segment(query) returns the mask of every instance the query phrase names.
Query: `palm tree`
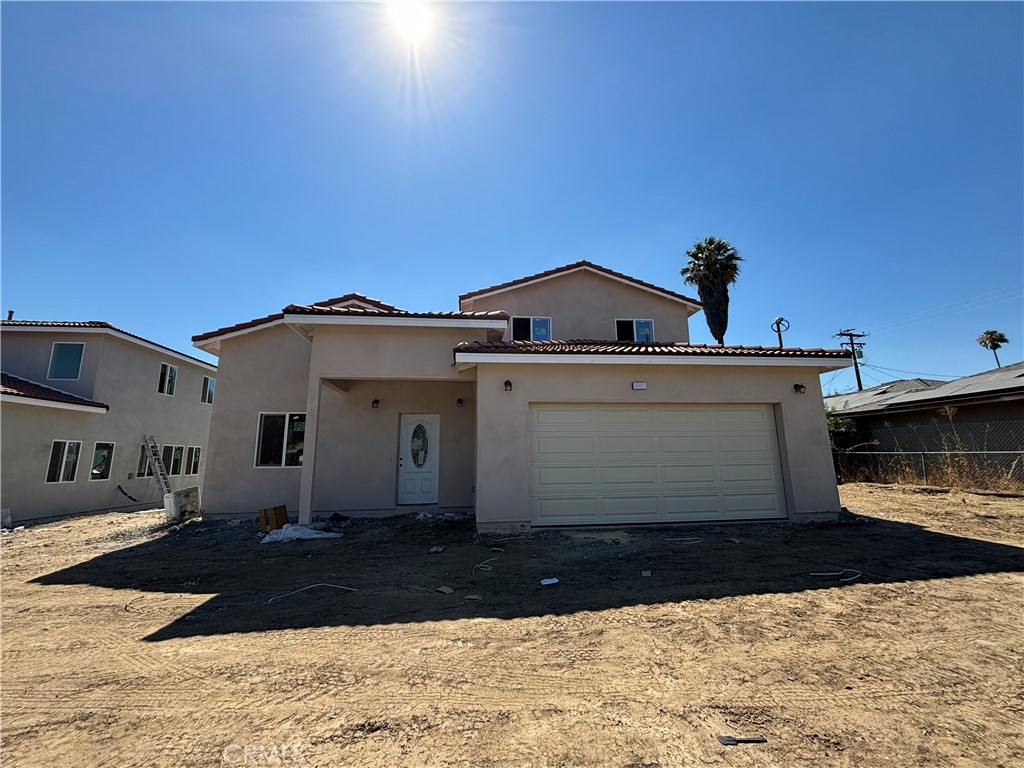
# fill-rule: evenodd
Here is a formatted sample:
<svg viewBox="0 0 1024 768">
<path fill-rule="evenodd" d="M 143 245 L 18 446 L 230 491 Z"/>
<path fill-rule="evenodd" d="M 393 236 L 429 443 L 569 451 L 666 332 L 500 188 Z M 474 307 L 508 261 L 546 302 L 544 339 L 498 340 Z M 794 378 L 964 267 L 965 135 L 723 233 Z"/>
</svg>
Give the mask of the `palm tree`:
<svg viewBox="0 0 1024 768">
<path fill-rule="evenodd" d="M 688 261 L 681 271 L 685 283 L 696 286 L 700 300 L 704 305 L 705 318 L 712 335 L 720 345 L 724 345 L 724 338 L 728 323 L 728 310 L 729 302 L 728 287 L 735 283 L 740 271 L 739 264 L 743 259 L 738 252 L 728 241 L 708 235 L 703 241 L 698 240 L 686 253 Z"/>
<path fill-rule="evenodd" d="M 986 330 L 977 337 L 977 343 L 987 349 L 991 350 L 995 357 L 997 363 L 997 367 L 1001 367 L 997 353 L 1001 346 L 1008 343 L 1008 339 L 1002 332 L 994 330 Z"/>
</svg>

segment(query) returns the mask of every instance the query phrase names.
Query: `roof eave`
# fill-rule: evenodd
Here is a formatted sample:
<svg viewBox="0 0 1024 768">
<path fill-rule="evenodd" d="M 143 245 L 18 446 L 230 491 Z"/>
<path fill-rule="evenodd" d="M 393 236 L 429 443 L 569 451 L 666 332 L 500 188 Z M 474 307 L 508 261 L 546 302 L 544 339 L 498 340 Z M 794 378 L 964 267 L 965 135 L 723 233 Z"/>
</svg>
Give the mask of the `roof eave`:
<svg viewBox="0 0 1024 768">
<path fill-rule="evenodd" d="M 460 366 L 468 366 L 478 364 L 560 364 L 587 365 L 689 365 L 779 367 L 814 367 L 821 373 L 839 370 L 852 366 L 852 360 L 845 358 L 824 358 L 811 356 L 785 357 L 745 356 L 679 355 L 666 354 L 656 355 L 580 354 L 465 352 L 455 350 L 455 363 Z"/>
</svg>

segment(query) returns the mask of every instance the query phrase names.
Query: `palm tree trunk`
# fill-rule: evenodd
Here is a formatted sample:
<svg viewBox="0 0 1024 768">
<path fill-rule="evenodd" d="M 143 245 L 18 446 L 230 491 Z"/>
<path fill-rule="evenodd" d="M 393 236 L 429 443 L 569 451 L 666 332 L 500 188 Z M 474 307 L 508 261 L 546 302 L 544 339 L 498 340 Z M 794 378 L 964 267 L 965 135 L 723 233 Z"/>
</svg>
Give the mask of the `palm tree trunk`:
<svg viewBox="0 0 1024 768">
<path fill-rule="evenodd" d="M 1001 364 L 998 357 L 997 351 L 994 349 L 992 350 L 994 355 L 994 356 L 997 363 L 997 367 L 1001 369 Z"/>
</svg>

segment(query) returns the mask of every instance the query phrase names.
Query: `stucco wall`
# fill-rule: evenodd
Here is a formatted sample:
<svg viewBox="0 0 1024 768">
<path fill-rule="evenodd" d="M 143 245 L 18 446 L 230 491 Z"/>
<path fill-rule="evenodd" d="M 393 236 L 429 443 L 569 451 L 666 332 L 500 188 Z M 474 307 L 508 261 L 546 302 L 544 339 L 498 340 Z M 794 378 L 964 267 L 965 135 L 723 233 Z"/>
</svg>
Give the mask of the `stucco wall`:
<svg viewBox="0 0 1024 768">
<path fill-rule="evenodd" d="M 212 406 L 200 401 L 202 375 L 217 377 L 217 373 L 111 336 L 83 334 L 86 346 L 82 370 L 88 361 L 91 383 L 84 395 L 111 406 L 106 414 L 85 413 L 49 407 L 5 402 L 0 422 L 1 474 L 0 505 L 11 510 L 15 522 L 41 521 L 71 514 L 142 505 L 161 506 L 163 497 L 153 477 L 136 477 L 140 448 L 145 434 L 153 435 L 160 445 L 183 445 L 183 464 L 190 446 L 202 448 L 199 474 L 170 476 L 172 489 L 202 484 Z M 4 370 L 31 380 L 38 371 L 28 348 L 37 346 L 36 363 L 45 356 L 40 382 L 44 384 L 52 339 L 42 338 L 58 334 L 4 334 Z M 82 441 L 76 480 L 70 483 L 45 483 L 51 447 L 54 440 Z M 108 480 L 89 480 L 95 442 L 115 443 L 110 475 Z M 157 393 L 160 361 L 178 365 L 178 378 L 173 398 Z M 17 339 L 18 353 L 8 357 L 8 340 Z M 135 503 L 117 490 L 118 485 L 140 502 Z M 71 391 L 63 382 L 48 382 L 57 388 Z M 56 340 L 75 340 L 73 333 Z"/>
<path fill-rule="evenodd" d="M 210 515 L 255 514 L 258 509 L 283 504 L 293 511 L 298 509 L 301 467 L 258 468 L 254 467 L 259 412 L 305 412 L 311 344 L 286 327 L 277 326 L 222 341 L 220 347 L 218 378 L 210 432 L 203 500 L 203 505 Z"/>
<path fill-rule="evenodd" d="M 105 333 L 51 332 L 10 328 L 0 331 L 0 363 L 5 372 L 86 398 L 95 399 L 94 392 L 98 367 L 106 343 L 112 339 Z M 85 344 L 79 380 L 51 379 L 47 377 L 54 342 Z"/>
<path fill-rule="evenodd" d="M 590 271 L 577 271 L 536 283 L 514 288 L 492 296 L 471 299 L 463 303 L 463 308 L 477 311 L 504 310 L 513 316 L 543 316 L 552 318 L 551 331 L 553 339 L 598 339 L 607 340 L 616 338 L 615 319 L 654 319 L 655 341 L 672 342 L 688 342 L 688 306 Z"/>
<path fill-rule="evenodd" d="M 775 406 L 789 518 L 839 510 L 839 501 L 816 368 L 670 365 L 655 366 L 531 364 L 482 364 L 477 366 L 477 524 L 482 528 L 512 528 L 530 525 L 528 412 L 530 403 L 767 403 Z M 631 381 L 647 381 L 648 390 L 633 391 Z M 804 395 L 794 394 L 793 385 L 800 382 L 808 388 Z M 513 383 L 513 392 L 506 392 L 502 383 L 507 379 Z"/>
</svg>

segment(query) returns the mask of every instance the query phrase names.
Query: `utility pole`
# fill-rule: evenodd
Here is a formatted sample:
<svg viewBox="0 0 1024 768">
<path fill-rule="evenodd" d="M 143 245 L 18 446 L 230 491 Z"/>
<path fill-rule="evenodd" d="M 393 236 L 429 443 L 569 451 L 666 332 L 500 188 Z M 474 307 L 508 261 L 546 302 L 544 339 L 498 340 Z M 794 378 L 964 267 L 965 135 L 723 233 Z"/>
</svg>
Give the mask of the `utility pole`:
<svg viewBox="0 0 1024 768">
<path fill-rule="evenodd" d="M 837 332 L 833 338 L 846 337 L 849 341 L 840 343 L 840 347 L 849 348 L 853 356 L 853 364 L 857 383 L 858 391 L 863 391 L 862 381 L 859 369 L 858 356 L 865 345 L 864 343 L 855 341 L 855 339 L 860 339 L 870 335 L 866 333 L 860 333 L 852 329 L 845 329 Z"/>
</svg>

